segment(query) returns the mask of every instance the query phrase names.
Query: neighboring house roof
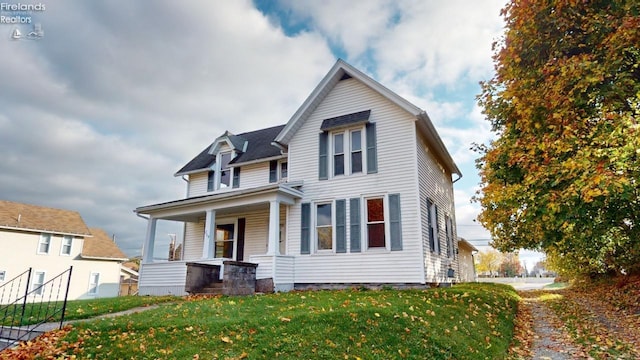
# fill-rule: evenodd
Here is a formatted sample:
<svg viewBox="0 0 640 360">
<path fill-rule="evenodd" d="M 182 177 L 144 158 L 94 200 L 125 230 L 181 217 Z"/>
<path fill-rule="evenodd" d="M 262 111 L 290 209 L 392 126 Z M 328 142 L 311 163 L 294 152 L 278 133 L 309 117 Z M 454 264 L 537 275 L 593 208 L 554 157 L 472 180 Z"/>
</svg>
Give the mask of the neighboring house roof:
<svg viewBox="0 0 640 360">
<path fill-rule="evenodd" d="M 20 203 L 8 201 L 0 200 L 0 228 L 18 230 L 55 233 L 59 234 L 81 236 L 89 236 L 92 235 L 78 212 Z"/>
<path fill-rule="evenodd" d="M 362 72 L 340 59 L 339 59 L 328 73 L 321 81 L 288 122 L 280 134 L 275 138 L 275 142 L 285 146 L 289 144 L 294 135 L 301 127 L 306 120 L 340 80 L 348 78 L 355 78 L 393 103 L 416 117 L 420 131 L 424 134 L 429 144 L 440 158 L 447 169 L 452 173 L 462 176 L 461 172 L 453 160 L 442 141 L 438 135 L 431 121 L 425 111 L 417 107 Z"/>
<path fill-rule="evenodd" d="M 475 246 L 465 239 L 461 237 L 458 237 L 458 242 L 460 247 L 468 248 L 467 249 L 467 250 L 472 252 L 475 251 L 475 252 L 479 251 Z"/>
<path fill-rule="evenodd" d="M 227 137 L 237 148 L 242 149 L 244 140 L 248 143 L 245 152 L 239 152 L 239 155 L 230 162 L 234 164 L 244 163 L 281 156 L 281 149 L 271 143 L 282 130 L 285 126 L 281 125 L 235 135 L 227 132 L 220 137 Z M 202 171 L 208 169 L 215 162 L 216 154 L 211 154 L 210 151 L 219 138 L 208 146 L 182 168 L 176 172 L 175 176 L 185 175 L 191 173 Z"/>
<path fill-rule="evenodd" d="M 119 249 L 117 245 L 107 233 L 101 229 L 97 228 L 90 228 L 93 237 L 84 239 L 83 249 L 82 247 L 81 257 L 85 259 L 105 260 L 124 261 L 128 260 L 128 257 Z"/>
<path fill-rule="evenodd" d="M 128 274 L 128 275 L 137 279 L 139 277 L 139 273 L 136 271 L 125 265 L 128 263 L 124 263 L 122 264 L 121 265 L 121 272 L 124 273 Z"/>
</svg>

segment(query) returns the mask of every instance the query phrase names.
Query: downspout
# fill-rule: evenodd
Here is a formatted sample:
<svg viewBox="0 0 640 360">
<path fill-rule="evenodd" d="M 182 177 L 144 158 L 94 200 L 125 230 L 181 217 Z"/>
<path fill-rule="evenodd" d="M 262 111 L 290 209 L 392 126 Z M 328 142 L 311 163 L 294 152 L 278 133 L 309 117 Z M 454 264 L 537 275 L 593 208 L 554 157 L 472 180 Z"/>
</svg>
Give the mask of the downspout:
<svg viewBox="0 0 640 360">
<path fill-rule="evenodd" d="M 462 176 L 461 174 L 457 174 L 458 176 L 458 178 L 453 181 L 452 180 L 452 184 L 454 184 L 459 180 L 463 177 Z"/>
<path fill-rule="evenodd" d="M 184 177 L 187 175 L 182 175 L 181 177 L 183 181 L 185 181 L 187 184 L 186 198 L 188 198 L 189 197 L 189 193 L 190 181 Z"/>
</svg>

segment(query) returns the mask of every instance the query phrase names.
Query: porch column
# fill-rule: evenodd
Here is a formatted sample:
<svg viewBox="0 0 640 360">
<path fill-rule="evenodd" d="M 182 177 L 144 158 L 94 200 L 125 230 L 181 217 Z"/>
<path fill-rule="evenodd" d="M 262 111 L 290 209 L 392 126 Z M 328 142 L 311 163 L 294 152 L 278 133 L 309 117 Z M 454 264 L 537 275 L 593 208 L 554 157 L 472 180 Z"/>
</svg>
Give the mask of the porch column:
<svg viewBox="0 0 640 360">
<path fill-rule="evenodd" d="M 279 220 L 280 212 L 280 202 L 277 200 L 271 200 L 270 203 L 269 230 L 268 246 L 267 255 L 280 255 L 279 247 L 279 243 L 280 219 Z"/>
<path fill-rule="evenodd" d="M 143 255 L 142 262 L 146 264 L 147 263 L 152 263 L 153 261 L 155 241 L 157 219 L 150 217 L 148 220 L 148 224 L 147 228 L 146 237 L 143 246 L 143 251 L 142 249 Z"/>
<path fill-rule="evenodd" d="M 210 259 L 214 257 L 215 241 L 215 220 L 216 214 L 215 210 L 207 210 L 206 213 L 205 228 L 203 246 L 203 259 Z"/>
</svg>

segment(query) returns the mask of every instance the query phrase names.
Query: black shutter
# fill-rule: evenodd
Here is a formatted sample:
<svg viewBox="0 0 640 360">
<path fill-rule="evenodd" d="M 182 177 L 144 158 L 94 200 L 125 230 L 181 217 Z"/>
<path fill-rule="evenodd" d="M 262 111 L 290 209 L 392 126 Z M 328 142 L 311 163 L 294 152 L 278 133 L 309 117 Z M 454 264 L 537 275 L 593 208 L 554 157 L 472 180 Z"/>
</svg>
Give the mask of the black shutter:
<svg viewBox="0 0 640 360">
<path fill-rule="evenodd" d="M 301 247 L 300 254 L 310 254 L 310 203 L 302 203 L 301 206 Z"/>
<path fill-rule="evenodd" d="M 244 218 L 239 218 L 238 221 L 237 245 L 236 254 L 237 252 L 236 260 L 239 261 L 243 261 L 244 250 L 245 236 L 246 219 Z"/>
<path fill-rule="evenodd" d="M 360 207 L 360 198 L 351 198 L 350 201 L 350 252 L 361 252 L 361 230 Z"/>
<path fill-rule="evenodd" d="M 346 253 L 346 200 L 342 199 L 343 200 L 336 200 L 336 253 Z"/>
<path fill-rule="evenodd" d="M 269 177 L 269 181 L 270 183 L 274 183 L 277 182 L 277 176 L 278 164 L 277 160 L 271 160 L 270 163 Z"/>
<path fill-rule="evenodd" d="M 328 180 L 328 133 L 323 132 L 319 134 L 319 180 Z"/>
<path fill-rule="evenodd" d="M 366 134 L 367 156 L 367 174 L 376 173 L 378 172 L 377 164 L 377 156 L 376 123 L 366 123 Z"/>
<path fill-rule="evenodd" d="M 232 187 L 234 188 L 238 188 L 240 185 L 240 167 L 234 167 L 233 170 L 233 182 Z"/>
<path fill-rule="evenodd" d="M 436 230 L 435 235 L 435 240 L 437 247 L 438 254 L 442 254 L 441 247 L 439 241 L 439 232 L 440 234 L 439 227 L 438 209 L 437 205 L 434 206 L 435 214 L 435 224 Z"/>
<path fill-rule="evenodd" d="M 402 240 L 401 217 L 400 194 L 390 194 L 389 197 L 390 230 L 390 236 L 391 250 L 394 251 L 402 250 Z"/>
<path fill-rule="evenodd" d="M 427 209 L 427 220 L 428 232 L 430 251 L 434 252 L 435 251 L 435 247 L 434 234 L 432 223 L 432 218 L 431 214 L 432 208 L 432 203 L 430 199 L 426 199 Z"/>
</svg>

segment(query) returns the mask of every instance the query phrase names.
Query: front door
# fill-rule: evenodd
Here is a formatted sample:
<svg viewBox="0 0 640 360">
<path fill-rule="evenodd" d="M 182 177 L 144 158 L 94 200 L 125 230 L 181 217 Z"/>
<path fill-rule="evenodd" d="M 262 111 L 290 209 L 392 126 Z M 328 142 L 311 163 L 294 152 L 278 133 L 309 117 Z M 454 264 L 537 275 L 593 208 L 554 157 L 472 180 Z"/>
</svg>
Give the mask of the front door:
<svg viewBox="0 0 640 360">
<path fill-rule="evenodd" d="M 239 218 L 237 219 L 229 220 L 217 222 L 216 226 L 215 247 L 215 258 L 220 258 L 232 260 L 243 261 L 244 249 L 244 242 L 245 222 L 245 218 Z"/>
</svg>

